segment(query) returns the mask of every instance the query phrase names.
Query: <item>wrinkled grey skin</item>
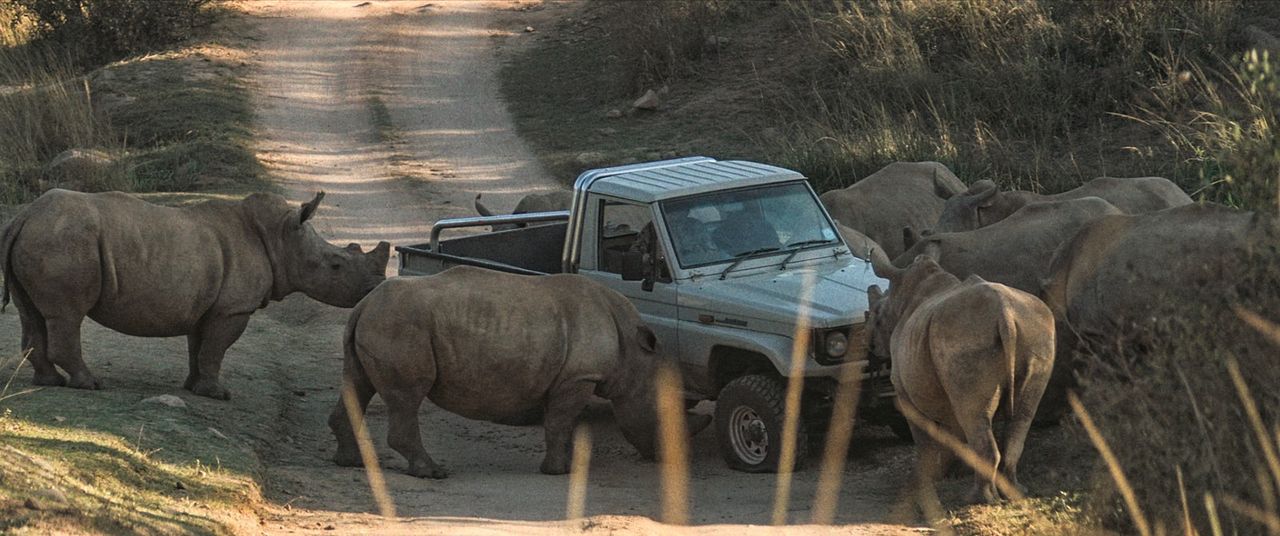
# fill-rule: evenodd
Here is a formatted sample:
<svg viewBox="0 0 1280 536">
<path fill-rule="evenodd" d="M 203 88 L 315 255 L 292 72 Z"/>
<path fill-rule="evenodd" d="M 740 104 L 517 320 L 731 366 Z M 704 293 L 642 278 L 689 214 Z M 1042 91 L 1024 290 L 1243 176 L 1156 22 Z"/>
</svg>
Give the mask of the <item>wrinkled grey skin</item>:
<svg viewBox="0 0 1280 536">
<path fill-rule="evenodd" d="M 966 191 L 948 199 L 933 232 L 957 232 L 973 230 L 994 224 L 1008 217 L 1027 204 L 1038 202 L 1057 201 L 1090 197 L 1099 197 L 1109 202 L 1126 214 L 1140 214 L 1192 203 L 1191 198 L 1171 181 L 1158 177 L 1122 178 L 1099 177 L 1074 189 L 1057 194 L 1045 195 L 1023 191 L 1010 191 L 1000 192 L 991 180 L 977 181 Z"/>
<path fill-rule="evenodd" d="M 1054 319 L 1048 307 L 1031 294 L 971 276 L 962 282 L 923 254 L 904 270 L 886 265 L 881 255 L 875 263 L 876 274 L 891 281 L 891 290 L 885 295 L 874 285 L 867 291 L 871 308 L 872 350 L 880 354 L 887 348 L 892 358 L 891 372 L 898 405 L 906 412 L 918 414 L 953 436 L 964 439 L 973 452 L 1003 473 L 1018 489 L 1017 468 L 1028 431 L 1050 377 L 1054 359 Z M 933 484 L 953 457 L 952 451 L 913 422 L 912 433 L 917 449 L 916 490 L 926 512 L 942 511 Z M 993 473 L 977 473 L 968 501 L 992 503 L 1000 498 Z M 1008 420 L 1001 449 L 991 426 L 999 407 Z"/>
<path fill-rule="evenodd" d="M 1245 256 L 1251 249 L 1280 247 L 1280 222 L 1268 216 L 1222 207 L 1193 204 L 1141 215 L 1121 215 L 1104 217 L 1083 228 L 1074 238 L 1061 245 L 1050 264 L 1042 295 L 1059 322 L 1060 369 L 1072 367 L 1068 359 L 1080 338 L 1105 343 L 1122 333 L 1149 327 L 1150 322 L 1201 304 L 1214 304 L 1228 295 L 1243 273 Z M 1056 374 L 1045 403 L 1061 407 L 1072 378 L 1069 374 Z"/>
<path fill-rule="evenodd" d="M 218 380 L 226 349 L 240 337 L 252 312 L 297 290 L 335 307 L 351 307 L 383 280 L 390 247 L 385 241 L 367 255 L 355 243 L 343 248 L 326 243 L 307 223 L 324 194 L 299 208 L 290 208 L 282 196 L 256 193 L 241 201 L 211 201 L 184 208 L 160 207 L 118 192 L 91 194 L 52 189 L 20 212 L 3 231 L 4 304 L 11 296 L 22 320 L 22 348 L 29 351 L 36 385 L 68 385 L 75 388 L 98 389 L 102 384 L 87 369 L 81 355 L 80 326 L 86 316 L 102 325 L 129 335 L 151 337 L 188 336 L 189 374 L 183 387 L 203 396 L 229 400 L 229 393 Z M 56 370 L 55 365 L 70 374 L 69 382 Z"/>
<path fill-rule="evenodd" d="M 389 422 L 388 444 L 408 460 L 410 475 L 442 479 L 448 475 L 423 449 L 418 424 L 418 409 L 425 398 L 447 411 L 472 419 L 501 422 L 543 406 L 546 450 L 541 472 L 560 475 L 569 471 L 572 427 L 593 394 L 610 400 L 623 435 L 645 457 L 654 458 L 657 423 L 653 377 L 660 360 L 656 339 L 627 298 L 591 280 L 575 275 L 521 276 L 460 265 L 433 276 L 396 278 L 383 283 L 353 310 L 345 333 L 344 390 L 349 389 L 362 413 L 375 392 L 386 402 Z M 340 400 L 328 420 L 339 445 L 334 462 L 344 466 L 360 466 L 361 460 L 347 411 Z M 705 416 L 690 425 L 695 432 L 708 423 Z"/>
<path fill-rule="evenodd" d="M 922 238 L 894 260 L 896 266 L 905 266 L 918 255 L 931 252 L 944 269 L 960 278 L 977 275 L 988 281 L 1004 284 L 1026 292 L 1038 293 L 1054 251 L 1063 242 L 1071 238 L 1079 229 L 1100 217 L 1121 213 L 1114 206 L 1098 198 L 1091 198 L 1057 201 L 1027 205 L 1010 217 L 996 224 L 972 231 L 934 234 Z"/>
<path fill-rule="evenodd" d="M 528 194 L 518 202 L 512 214 L 520 214 L 569 210 L 572 203 L 572 192 L 565 190 L 556 190 L 547 192 Z M 476 212 L 482 216 L 492 216 L 496 213 L 480 202 L 482 194 L 477 194 L 474 203 Z M 493 231 L 497 231 L 525 227 L 527 224 L 504 224 L 491 226 Z"/>
<path fill-rule="evenodd" d="M 965 186 L 949 169 L 937 162 L 898 162 L 889 165 L 846 188 L 828 191 L 819 197 L 833 219 L 845 226 L 861 233 L 883 247 L 892 259 L 903 252 L 901 233 L 904 226 L 919 229 L 931 228 L 940 216 L 946 199 L 965 190 Z"/>
</svg>

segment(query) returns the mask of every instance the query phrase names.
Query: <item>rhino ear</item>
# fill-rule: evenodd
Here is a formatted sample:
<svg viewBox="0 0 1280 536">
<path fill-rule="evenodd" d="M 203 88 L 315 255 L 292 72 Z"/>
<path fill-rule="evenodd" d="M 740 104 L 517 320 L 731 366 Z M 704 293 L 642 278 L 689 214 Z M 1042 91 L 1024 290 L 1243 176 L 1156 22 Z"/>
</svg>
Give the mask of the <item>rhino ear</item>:
<svg viewBox="0 0 1280 536">
<path fill-rule="evenodd" d="M 984 179 L 973 184 L 969 191 L 969 195 L 973 196 L 975 202 L 979 208 L 989 208 L 994 202 L 994 196 L 998 193 L 998 189 L 993 181 Z"/>
<path fill-rule="evenodd" d="M 313 199 L 313 200 L 301 206 L 299 224 L 307 222 L 314 214 L 320 203 L 323 199 L 325 195 L 325 191 L 319 191 Z"/>
<path fill-rule="evenodd" d="M 474 207 L 476 211 L 479 215 L 487 217 L 494 215 L 493 211 L 480 202 L 482 194 L 477 194 L 474 200 Z"/>
<path fill-rule="evenodd" d="M 362 253 L 362 250 L 359 244 L 354 242 L 348 244 L 345 248 L 348 252 L 355 253 Z"/>
<path fill-rule="evenodd" d="M 656 336 L 652 330 L 646 326 L 641 325 L 637 327 L 637 340 L 642 349 L 653 354 L 657 352 L 657 340 Z"/>
<path fill-rule="evenodd" d="M 902 235 L 904 246 L 904 250 L 912 248 L 921 238 L 921 234 L 916 232 L 912 226 L 904 226 L 902 230 Z"/>
<path fill-rule="evenodd" d="M 949 199 L 957 193 L 950 185 L 941 180 L 937 168 L 935 167 L 932 173 L 932 181 L 935 193 L 936 196 L 944 200 Z"/>
</svg>

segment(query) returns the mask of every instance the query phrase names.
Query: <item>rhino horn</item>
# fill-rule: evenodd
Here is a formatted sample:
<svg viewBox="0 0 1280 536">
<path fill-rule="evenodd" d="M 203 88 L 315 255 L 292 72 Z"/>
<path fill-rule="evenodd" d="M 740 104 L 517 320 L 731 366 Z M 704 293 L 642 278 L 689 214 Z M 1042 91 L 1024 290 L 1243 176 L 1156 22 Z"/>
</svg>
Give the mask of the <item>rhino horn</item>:
<svg viewBox="0 0 1280 536">
<path fill-rule="evenodd" d="M 474 205 L 476 212 L 482 216 L 492 216 L 494 215 L 493 211 L 488 208 L 484 205 L 480 201 L 482 194 L 477 194 L 474 201 Z"/>
<path fill-rule="evenodd" d="M 892 280 L 897 278 L 903 270 L 894 265 L 889 259 L 886 253 L 878 245 L 874 245 L 869 248 L 869 255 L 874 273 L 879 277 Z"/>
<path fill-rule="evenodd" d="M 390 247 L 390 243 L 382 240 L 378 245 L 367 254 L 378 258 L 386 259 L 389 257 Z"/>
<path fill-rule="evenodd" d="M 299 224 L 305 223 L 307 221 L 313 216 L 320 203 L 323 199 L 325 195 L 325 191 L 319 191 L 311 201 L 302 205 L 300 215 Z"/>
</svg>

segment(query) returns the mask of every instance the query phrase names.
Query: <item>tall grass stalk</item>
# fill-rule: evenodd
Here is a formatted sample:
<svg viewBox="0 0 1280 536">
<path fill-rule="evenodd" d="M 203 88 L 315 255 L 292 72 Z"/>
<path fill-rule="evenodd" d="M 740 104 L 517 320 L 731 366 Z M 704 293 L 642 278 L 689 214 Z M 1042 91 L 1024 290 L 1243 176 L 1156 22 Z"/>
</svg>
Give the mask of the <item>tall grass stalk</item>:
<svg viewBox="0 0 1280 536">
<path fill-rule="evenodd" d="M 771 519 L 772 525 L 784 525 L 788 522 L 787 515 L 797 457 L 797 450 L 808 446 L 800 444 L 799 437 L 801 422 L 801 397 L 803 390 L 805 363 L 810 349 L 811 333 L 811 319 L 806 308 L 801 308 L 798 314 L 793 339 L 784 405 L 784 416 L 781 436 L 782 442 L 778 463 L 773 511 Z M 802 304 L 810 302 L 816 281 L 816 272 L 809 271 L 804 274 L 801 291 L 798 302 Z"/>
<path fill-rule="evenodd" d="M 686 525 L 689 521 L 689 460 L 687 430 L 683 402 L 683 387 L 679 372 L 672 363 L 662 363 L 656 371 L 657 405 L 659 432 L 660 473 L 661 481 L 663 522 L 674 525 Z"/>
<path fill-rule="evenodd" d="M 574 429 L 570 477 L 566 510 L 566 518 L 571 520 L 584 517 L 586 509 L 586 501 L 588 478 L 591 456 L 592 442 L 589 428 L 581 425 Z"/>
<path fill-rule="evenodd" d="M 1075 393 L 1069 393 L 1068 401 L 1074 413 L 1084 428 L 1094 446 L 1102 457 L 1115 484 L 1123 497 L 1130 519 L 1141 536 L 1148 536 L 1152 534 L 1150 524 L 1139 503 L 1135 492 L 1117 458 L 1091 417 Z"/>
<path fill-rule="evenodd" d="M 355 436 L 359 453 L 365 469 L 366 475 L 373 497 L 381 515 L 389 518 L 396 517 L 396 507 L 390 494 L 373 444 L 364 417 L 364 412 L 359 403 L 353 386 L 348 383 L 344 382 L 341 394 L 341 400 Z"/>
</svg>

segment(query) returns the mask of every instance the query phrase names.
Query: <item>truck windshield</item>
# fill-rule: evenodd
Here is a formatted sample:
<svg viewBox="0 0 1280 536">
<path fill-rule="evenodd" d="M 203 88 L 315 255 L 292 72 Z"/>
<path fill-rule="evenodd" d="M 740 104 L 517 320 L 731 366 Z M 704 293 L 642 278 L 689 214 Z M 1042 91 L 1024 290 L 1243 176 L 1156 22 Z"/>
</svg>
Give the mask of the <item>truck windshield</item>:
<svg viewBox="0 0 1280 536">
<path fill-rule="evenodd" d="M 679 264 L 684 269 L 726 262 L 757 252 L 776 251 L 780 252 L 838 242 L 837 234 L 820 208 L 817 200 L 804 183 L 797 182 L 748 189 L 718 192 L 662 202 L 661 208 Z"/>
</svg>

